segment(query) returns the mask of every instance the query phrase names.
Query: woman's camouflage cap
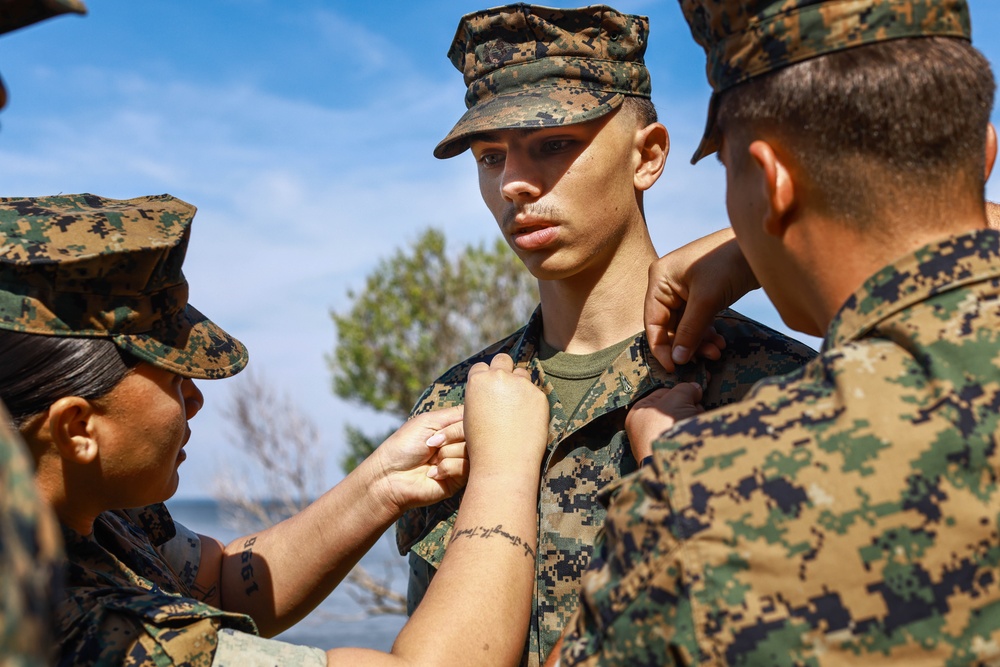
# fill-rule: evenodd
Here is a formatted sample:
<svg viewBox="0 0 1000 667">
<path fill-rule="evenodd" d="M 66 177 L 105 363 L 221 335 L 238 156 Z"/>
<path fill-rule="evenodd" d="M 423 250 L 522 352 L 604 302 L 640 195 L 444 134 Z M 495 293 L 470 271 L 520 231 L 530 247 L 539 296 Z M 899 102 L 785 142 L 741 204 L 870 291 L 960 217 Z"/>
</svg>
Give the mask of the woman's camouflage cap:
<svg viewBox="0 0 1000 667">
<path fill-rule="evenodd" d="M 0 0 L 0 35 L 15 30 L 57 15 L 68 13 L 86 14 L 86 8 L 82 0 Z M 2 81 L 0 81 L 0 108 L 6 105 L 7 93 Z"/>
<path fill-rule="evenodd" d="M 694 38 L 706 50 L 708 79 L 713 89 L 706 129 L 701 144 L 692 159 L 692 163 L 718 150 L 720 138 L 715 124 L 719 95 L 726 90 L 757 76 L 825 54 L 892 39 L 929 36 L 942 36 L 971 39 L 971 24 L 966 0 L 678 0 Z"/>
<path fill-rule="evenodd" d="M 52 336 L 109 338 L 123 350 L 148 363 L 186 377 L 207 379 L 232 376 L 244 368 L 249 356 L 244 346 L 187 303 L 189 287 L 181 269 L 189 240 L 195 207 L 169 195 L 150 196 L 124 200 L 109 199 L 87 194 L 27 198 L 0 198 L 0 329 Z"/>
<path fill-rule="evenodd" d="M 467 149 L 472 135 L 504 129 L 560 126 L 594 120 L 620 107 L 625 95 L 651 97 L 650 78 L 643 59 L 647 44 L 649 24 L 647 17 L 623 14 L 603 4 L 576 9 L 558 9 L 522 4 L 514 4 L 463 15 L 447 57 L 462 72 L 468 89 L 465 100 L 468 110 L 434 151 L 436 158 L 451 158 Z"/>
</svg>

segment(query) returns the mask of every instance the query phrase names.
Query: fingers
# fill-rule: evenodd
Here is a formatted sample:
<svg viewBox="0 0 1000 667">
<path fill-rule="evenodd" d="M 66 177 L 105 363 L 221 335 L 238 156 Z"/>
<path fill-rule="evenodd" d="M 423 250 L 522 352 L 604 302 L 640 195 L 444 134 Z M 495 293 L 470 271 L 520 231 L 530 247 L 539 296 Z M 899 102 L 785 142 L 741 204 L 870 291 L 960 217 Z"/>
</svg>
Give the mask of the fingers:
<svg viewBox="0 0 1000 667">
<path fill-rule="evenodd" d="M 449 443 L 464 443 L 465 438 L 464 433 L 464 422 L 459 421 L 436 432 L 426 441 L 426 445 L 431 448 L 440 447 Z"/>
<path fill-rule="evenodd" d="M 469 472 L 469 460 L 466 458 L 455 458 L 453 457 L 440 460 L 429 468 L 426 475 L 436 480 L 442 480 L 451 478 L 458 479 L 467 479 Z"/>
<path fill-rule="evenodd" d="M 625 425 L 633 455 L 638 462 L 651 454 L 653 441 L 681 420 L 696 416 L 705 410 L 699 403 L 702 397 L 702 388 L 697 383 L 681 383 L 668 390 L 660 389 L 653 392 L 636 402 L 627 415 Z"/>
<path fill-rule="evenodd" d="M 671 353 L 672 311 L 684 308 L 684 299 L 671 287 L 670 274 L 672 266 L 667 256 L 651 263 L 649 269 L 647 290 L 644 305 L 644 324 L 647 337 L 653 355 L 667 371 L 673 372 L 675 369 Z"/>
<path fill-rule="evenodd" d="M 709 353 L 708 358 L 717 360 L 721 355 L 717 341 L 721 341 L 721 347 L 725 346 L 725 340 L 716 333 L 714 337 L 710 335 L 714 330 L 712 326 L 718 312 L 726 305 L 712 298 L 700 298 L 692 292 L 692 298 L 682 313 L 675 332 L 671 355 L 672 361 L 676 364 L 684 364 L 690 362 L 695 350 L 700 350 L 704 347 Z M 707 338 L 708 344 L 704 345 Z"/>
<path fill-rule="evenodd" d="M 493 357 L 490 364 L 490 368 L 494 370 L 502 370 L 508 372 L 513 372 L 514 368 L 514 363 L 512 358 L 508 354 L 501 353 Z"/>
<path fill-rule="evenodd" d="M 494 356 L 488 365 L 484 362 L 478 362 L 471 367 L 468 374 L 468 378 L 490 370 L 504 370 L 511 373 L 514 369 L 514 363 L 512 358 L 503 352 Z"/>
<path fill-rule="evenodd" d="M 463 418 L 464 410 L 463 404 L 419 414 L 413 417 L 410 421 L 411 422 L 435 431 L 440 431 L 456 424 L 460 425 Z"/>
<path fill-rule="evenodd" d="M 698 383 L 690 382 L 683 382 L 669 389 L 659 389 L 651 393 L 636 403 L 634 408 L 651 408 L 668 415 L 678 421 L 700 413 L 705 410 L 700 404 L 704 392 Z"/>
</svg>

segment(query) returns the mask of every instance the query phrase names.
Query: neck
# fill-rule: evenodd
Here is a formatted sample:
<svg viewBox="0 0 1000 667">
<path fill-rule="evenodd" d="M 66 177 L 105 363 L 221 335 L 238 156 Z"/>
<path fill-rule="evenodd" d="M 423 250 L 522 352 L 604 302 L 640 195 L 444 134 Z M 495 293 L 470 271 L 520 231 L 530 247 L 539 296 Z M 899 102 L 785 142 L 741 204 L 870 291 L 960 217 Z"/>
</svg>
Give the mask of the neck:
<svg viewBox="0 0 1000 667">
<path fill-rule="evenodd" d="M 902 221 L 887 221 L 884 227 L 874 232 L 857 232 L 840 223 L 821 220 L 812 225 L 803 225 L 793 238 L 796 260 L 800 275 L 791 281 L 799 287 L 800 303 L 809 304 L 804 307 L 816 328 L 816 335 L 822 336 L 847 299 L 859 289 L 866 280 L 883 268 L 926 245 L 945 237 L 987 227 L 986 218 L 982 210 L 973 210 L 964 215 L 959 213 L 951 214 L 944 223 L 939 219 L 924 221 L 913 219 Z"/>
<path fill-rule="evenodd" d="M 599 266 L 590 267 L 566 279 L 539 281 L 544 339 L 554 348 L 574 354 L 587 354 L 604 349 L 643 330 L 643 310 L 650 263 L 658 258 L 643 224 L 641 237 L 618 248 L 607 262 Z"/>
<path fill-rule="evenodd" d="M 36 482 L 39 493 L 53 510 L 61 523 L 81 535 L 89 535 L 93 530 L 93 525 L 100 511 L 89 508 L 74 495 L 68 491 L 68 475 L 63 469 L 57 455 L 44 455 L 37 461 Z"/>
</svg>

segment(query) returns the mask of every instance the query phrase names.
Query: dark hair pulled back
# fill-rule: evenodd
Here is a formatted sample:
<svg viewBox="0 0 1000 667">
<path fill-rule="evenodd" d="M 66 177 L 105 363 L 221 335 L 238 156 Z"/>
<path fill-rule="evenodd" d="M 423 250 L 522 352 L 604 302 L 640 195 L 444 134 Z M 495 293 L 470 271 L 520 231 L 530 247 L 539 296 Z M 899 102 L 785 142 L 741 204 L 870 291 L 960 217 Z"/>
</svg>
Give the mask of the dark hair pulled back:
<svg viewBox="0 0 1000 667">
<path fill-rule="evenodd" d="M 108 338 L 57 337 L 0 330 L 0 397 L 6 405 L 13 419 L 14 425 L 19 428 L 31 417 L 45 410 L 55 401 L 68 396 L 77 396 L 87 399 L 101 398 L 113 389 L 139 361 L 121 350 Z"/>
</svg>

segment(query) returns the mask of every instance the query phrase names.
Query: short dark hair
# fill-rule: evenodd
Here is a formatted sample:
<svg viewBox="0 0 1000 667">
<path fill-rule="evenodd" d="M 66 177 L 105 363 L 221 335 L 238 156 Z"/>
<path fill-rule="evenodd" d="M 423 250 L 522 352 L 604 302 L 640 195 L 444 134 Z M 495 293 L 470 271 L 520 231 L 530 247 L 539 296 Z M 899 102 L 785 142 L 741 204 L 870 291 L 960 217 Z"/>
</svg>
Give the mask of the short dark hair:
<svg viewBox="0 0 1000 667">
<path fill-rule="evenodd" d="M 717 119 L 720 130 L 741 140 L 774 136 L 791 152 L 814 195 L 814 204 L 824 213 L 861 227 L 877 218 L 888 206 L 923 195 L 940 196 L 942 182 L 969 195 L 984 196 L 985 138 L 993 103 L 995 85 L 989 62 L 965 40 L 943 37 L 923 37 L 891 40 L 825 55 L 755 78 L 722 94 Z"/>
<path fill-rule="evenodd" d="M 20 428 L 33 416 L 42 412 L 60 398 L 74 395 L 94 401 L 106 395 L 139 363 L 138 359 L 122 351 L 108 338 L 59 337 L 0 330 L 0 396 L 12 416 L 15 427 Z"/>
<path fill-rule="evenodd" d="M 634 118 L 638 124 L 644 127 L 657 122 L 658 119 L 656 110 L 652 101 L 648 98 L 631 95 L 626 95 L 621 106 L 622 113 L 628 114 Z"/>
</svg>

